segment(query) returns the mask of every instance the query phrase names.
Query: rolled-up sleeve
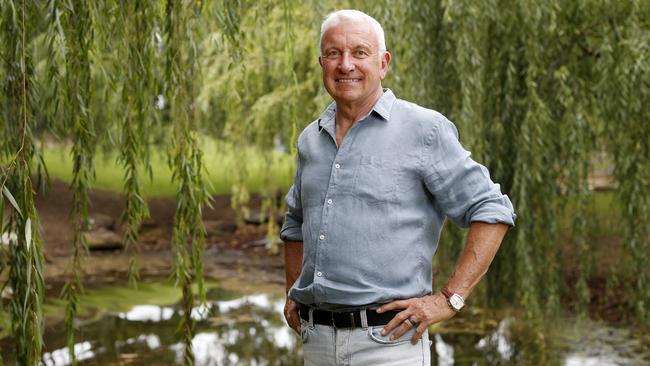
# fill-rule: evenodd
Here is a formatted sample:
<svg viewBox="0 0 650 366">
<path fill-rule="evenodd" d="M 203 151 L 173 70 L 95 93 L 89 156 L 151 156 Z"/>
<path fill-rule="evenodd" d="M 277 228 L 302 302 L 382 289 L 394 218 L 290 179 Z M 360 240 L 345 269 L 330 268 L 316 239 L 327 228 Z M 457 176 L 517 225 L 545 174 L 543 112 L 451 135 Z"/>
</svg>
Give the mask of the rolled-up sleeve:
<svg viewBox="0 0 650 366">
<path fill-rule="evenodd" d="M 293 184 L 290 189 L 285 198 L 286 203 L 288 208 L 280 234 L 281 239 L 284 241 L 303 241 L 302 228 L 303 220 L 301 198 L 301 183 L 300 179 L 301 175 L 301 167 L 300 158 L 298 158 L 296 173 Z"/>
<path fill-rule="evenodd" d="M 432 132 L 425 141 L 425 149 L 423 163 L 423 174 L 426 187 L 434 197 L 437 204 L 445 215 L 450 218 L 461 227 L 468 227 L 471 222 L 504 223 L 513 226 L 516 218 L 513 206 L 509 198 L 501 192 L 500 186 L 492 181 L 487 169 L 470 158 L 470 152 L 464 149 L 458 139 L 458 133 L 454 124 L 442 116 L 437 122 Z"/>
</svg>

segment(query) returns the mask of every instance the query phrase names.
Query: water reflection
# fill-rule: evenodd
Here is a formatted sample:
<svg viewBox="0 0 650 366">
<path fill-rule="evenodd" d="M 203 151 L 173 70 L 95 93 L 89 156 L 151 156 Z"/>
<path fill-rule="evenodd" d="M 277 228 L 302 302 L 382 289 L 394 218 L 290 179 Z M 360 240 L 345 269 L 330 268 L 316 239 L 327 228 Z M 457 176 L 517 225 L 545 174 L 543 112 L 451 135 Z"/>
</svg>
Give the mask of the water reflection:
<svg viewBox="0 0 650 366">
<path fill-rule="evenodd" d="M 432 354 L 438 358 L 438 366 L 450 366 L 454 364 L 454 348 L 450 345 L 444 342 L 440 334 L 434 334 L 434 349 L 432 349 Z"/>
<path fill-rule="evenodd" d="M 466 324 L 477 324 L 471 319 L 464 319 L 465 323 L 452 323 L 440 332 L 432 334 L 432 365 L 563 365 L 567 366 L 592 365 L 643 365 L 650 364 L 647 340 L 641 341 L 627 330 L 594 323 L 585 323 L 580 327 L 563 328 L 557 332 L 542 333 L 513 318 L 506 318 L 490 327 L 471 329 Z M 193 309 L 191 315 L 196 322 L 195 333 L 192 343 L 197 365 L 302 365 L 301 345 L 298 337 L 285 325 L 282 313 L 285 299 L 281 295 L 257 294 L 245 296 L 218 288 L 212 288 L 208 293 L 209 302 Z M 147 300 L 139 298 L 144 304 L 132 306 L 129 310 L 109 313 L 79 327 L 77 337 L 80 341 L 74 348 L 80 364 L 91 365 L 129 364 L 134 365 L 167 365 L 182 364 L 183 347 L 176 332 L 179 319 L 183 314 L 179 305 L 164 305 L 146 304 Z M 43 356 L 43 365 L 69 365 L 70 361 L 65 343 L 62 325 L 47 328 L 45 336 L 46 351 Z M 13 347 L 4 340 L 0 343 L 5 364 L 12 366 L 15 362 L 10 351 Z"/>
<path fill-rule="evenodd" d="M 158 322 L 171 319 L 174 313 L 174 309 L 170 307 L 165 307 L 153 305 L 137 305 L 129 311 L 125 313 L 119 313 L 118 316 L 119 318 L 124 319 L 131 321 L 149 321 Z"/>
<path fill-rule="evenodd" d="M 513 321 L 511 318 L 506 318 L 500 322 L 498 328 L 494 333 L 479 340 L 476 346 L 478 350 L 486 351 L 491 349 L 495 350 L 499 360 L 494 360 L 495 362 L 503 360 L 508 362 L 514 354 L 513 346 L 509 340 L 510 336 L 509 334 L 510 327 Z"/>
<path fill-rule="evenodd" d="M 258 294 L 226 300 L 212 300 L 193 309 L 191 316 L 197 323 L 197 331 L 191 342 L 196 359 L 196 365 L 241 365 L 254 364 L 259 365 L 300 364 L 302 360 L 298 347 L 297 338 L 290 329 L 285 326 L 282 318 L 283 298 L 274 299 L 267 294 Z M 147 305 L 137 305 L 127 312 L 118 314 L 117 318 L 146 325 L 150 323 L 169 323 L 170 327 L 176 325 L 183 311 L 170 307 Z M 128 345 L 140 348 L 146 347 L 150 351 L 167 355 L 170 363 L 182 364 L 183 356 L 183 345 L 177 342 L 167 343 L 158 337 L 140 335 L 125 342 L 115 342 L 116 348 L 122 350 Z M 96 360 L 105 359 L 107 355 L 97 353 Z"/>
<path fill-rule="evenodd" d="M 44 353 L 43 357 L 43 361 L 44 365 L 50 366 L 59 365 L 68 365 L 72 364 L 67 346 L 63 348 L 59 349 L 52 352 L 48 352 Z M 86 341 L 74 345 L 74 352 L 79 362 L 85 360 L 94 358 L 96 354 L 92 351 L 92 347 L 90 343 Z"/>
</svg>

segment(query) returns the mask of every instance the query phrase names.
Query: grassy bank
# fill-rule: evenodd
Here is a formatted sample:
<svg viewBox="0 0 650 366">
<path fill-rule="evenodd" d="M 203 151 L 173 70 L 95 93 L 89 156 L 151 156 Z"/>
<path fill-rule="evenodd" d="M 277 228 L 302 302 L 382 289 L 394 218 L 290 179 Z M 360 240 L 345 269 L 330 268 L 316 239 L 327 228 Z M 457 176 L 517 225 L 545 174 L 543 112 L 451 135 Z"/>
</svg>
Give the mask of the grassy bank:
<svg viewBox="0 0 650 366">
<path fill-rule="evenodd" d="M 204 154 L 204 161 L 210 193 L 214 195 L 229 193 L 242 167 L 242 161 L 246 161 L 247 173 L 244 180 L 246 188 L 251 192 L 260 192 L 268 186 L 285 190 L 289 187 L 293 178 L 292 158 L 289 154 L 275 151 L 270 153 L 265 153 L 257 149 L 249 147 L 242 148 L 213 140 L 204 139 L 202 143 L 202 147 Z M 147 197 L 167 197 L 174 196 L 177 188 L 172 181 L 172 173 L 166 161 L 166 152 L 162 150 L 152 150 L 151 165 L 154 179 L 150 180 L 144 169 L 141 168 L 143 195 Z M 123 168 L 117 161 L 118 152 L 114 151 L 98 152 L 95 159 L 96 179 L 93 184 L 93 188 L 103 189 L 118 192 L 122 192 L 123 182 Z M 73 163 L 70 152 L 70 146 L 66 145 L 52 146 L 45 147 L 44 156 L 45 162 L 52 178 L 68 182 L 72 180 Z"/>
</svg>

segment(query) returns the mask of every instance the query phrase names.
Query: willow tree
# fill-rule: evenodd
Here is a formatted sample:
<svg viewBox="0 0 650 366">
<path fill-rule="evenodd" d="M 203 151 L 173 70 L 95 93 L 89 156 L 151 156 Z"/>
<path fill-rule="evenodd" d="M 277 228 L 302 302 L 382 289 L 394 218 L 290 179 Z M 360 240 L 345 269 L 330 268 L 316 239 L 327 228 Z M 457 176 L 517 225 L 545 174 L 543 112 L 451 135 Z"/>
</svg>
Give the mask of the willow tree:
<svg viewBox="0 0 650 366">
<path fill-rule="evenodd" d="M 639 320 L 647 319 L 650 297 L 647 281 L 648 276 L 650 173 L 650 116 L 647 106 L 650 87 L 650 3 L 642 1 L 510 1 L 493 0 L 484 2 L 464 1 L 404 2 L 392 16 L 397 18 L 388 32 L 389 45 L 394 45 L 396 77 L 392 80 L 404 96 L 442 111 L 458 124 L 462 141 L 489 170 L 513 200 L 518 216 L 517 227 L 507 237 L 488 275 L 487 283 L 491 302 L 516 300 L 533 316 L 557 311 L 563 294 L 577 293 L 579 311 L 584 313 L 592 298 L 588 284 L 593 268 L 593 253 L 601 251 L 600 245 L 590 234 L 588 203 L 595 198 L 587 183 L 594 153 L 605 152 L 613 158 L 614 175 L 619 184 L 617 194 L 623 207 L 624 253 L 621 258 L 633 261 L 630 267 L 621 260 L 618 272 L 635 282 L 628 290 Z M 575 290 L 566 289 L 561 267 L 571 263 L 564 260 L 558 235 L 560 219 L 569 210 L 573 218 L 571 238 L 577 275 Z M 619 277 L 612 273 L 607 280 L 614 281 Z"/>
<path fill-rule="evenodd" d="M 209 200 L 199 136 L 204 135 L 239 146 L 252 146 L 269 155 L 281 145 L 294 153 L 298 134 L 331 100 L 321 85 L 318 62 L 318 27 L 324 15 L 336 7 L 360 7 L 382 22 L 394 60 L 386 83 L 398 96 L 441 111 L 458 124 L 462 141 L 489 170 L 513 200 L 519 217 L 516 228 L 508 235 L 488 275 L 483 300 L 492 305 L 515 300 L 533 317 L 557 310 L 563 294 L 578 293 L 578 309 L 584 313 L 593 297 L 588 281 L 593 280 L 593 254 L 603 252 L 594 238 L 588 211 L 594 196 L 588 185 L 592 154 L 604 152 L 612 157 L 624 229 L 623 259 L 633 261 L 628 273 L 612 270 L 610 285 L 633 279 L 628 292 L 639 320 L 647 319 L 650 297 L 647 260 L 650 216 L 650 128 L 648 106 L 650 75 L 650 4 L 646 1 L 508 1 L 504 0 L 311 2 L 234 0 L 206 1 L 160 1 L 0 0 L 0 83 L 1 156 L 2 223 L 3 258 L 1 270 L 13 292 L 9 310 L 20 364 L 36 365 L 41 358 L 43 323 L 43 251 L 34 197 L 48 177 L 40 145 L 45 136 L 56 136 L 69 145 L 73 168 L 73 259 L 65 292 L 68 347 L 74 361 L 74 321 L 81 291 L 85 242 L 82 233 L 88 226 L 88 194 L 94 178 L 93 159 L 99 147 L 117 151 L 124 174 L 125 209 L 123 239 L 129 254 L 129 282 L 138 283 L 138 231 L 148 213 L 142 185 L 152 147 L 165 151 L 178 189 L 172 241 L 174 254 L 173 276 L 183 290 L 180 340 L 185 344 L 184 362 L 193 364 L 191 310 L 195 302 L 204 300 L 202 261 L 205 233 L 201 220 L 202 209 Z M 231 200 L 242 222 L 250 194 L 244 187 L 250 167 L 245 155 L 240 153 Z M 567 287 L 558 218 L 569 216 L 577 279 Z M 443 238 L 441 266 L 451 268 L 460 252 L 463 232 L 448 229 Z M 268 215 L 279 211 L 277 188 L 270 184 L 261 192 Z M 193 282 L 199 284 L 197 295 L 191 290 Z M 269 219 L 269 232 L 277 229 Z"/>
<path fill-rule="evenodd" d="M 231 9 L 221 8 L 215 16 L 226 26 L 220 29 L 215 29 L 202 45 L 202 56 L 205 73 L 198 106 L 205 124 L 217 138 L 240 146 L 253 145 L 258 149 L 265 152 L 267 161 L 265 175 L 271 178 L 270 163 L 273 150 L 279 145 L 294 149 L 297 136 L 301 129 L 313 119 L 313 114 L 327 102 L 327 95 L 322 92 L 318 75 L 317 48 L 318 31 L 316 26 L 328 8 L 317 3 L 299 3 L 269 0 L 260 2 L 248 1 L 234 1 L 228 3 L 237 5 Z M 248 175 L 249 165 L 248 156 L 241 154 L 237 157 L 237 169 L 232 173 L 236 181 L 231 193 L 231 203 L 238 213 L 238 221 L 243 223 L 250 195 L 243 184 Z M 270 234 L 278 233 L 274 218 L 278 200 L 277 189 L 267 180 L 262 195 L 264 203 L 268 209 Z"/>
<path fill-rule="evenodd" d="M 38 217 L 34 204 L 35 188 L 31 178 L 35 172 L 43 172 L 42 158 L 34 134 L 37 93 L 34 84 L 34 66 L 29 47 L 38 31 L 29 27 L 31 18 L 37 12 L 35 3 L 27 1 L 17 1 L 13 3 L 3 3 L 0 11 L 2 15 L 1 38 L 3 61 L 1 72 L 2 94 L 2 118 L 3 133 L 1 141 L 3 167 L 0 177 L 3 195 L 0 225 L 3 236 L 8 242 L 8 259 L 3 261 L 1 271 L 9 267 L 8 282 L 14 292 L 9 306 L 12 320 L 12 331 L 16 339 L 16 355 L 19 364 L 35 364 L 39 361 L 43 343 L 42 335 L 44 323 L 42 306 L 44 293 L 43 262 L 43 246 Z M 6 201 L 11 205 L 8 217 L 4 217 Z"/>
<path fill-rule="evenodd" d="M 73 246 L 69 277 L 62 294 L 67 303 L 65 321 L 68 336 L 67 343 L 72 362 L 76 363 L 74 348 L 74 327 L 82 284 L 83 260 L 86 250 L 84 231 L 88 229 L 88 194 L 95 174 L 93 159 L 97 147 L 103 141 L 115 141 L 124 170 L 125 209 L 122 219 L 125 228 L 123 238 L 129 254 L 129 281 L 134 284 L 138 277 L 137 242 L 139 226 L 148 213 L 141 191 L 139 168 L 147 167 L 153 124 L 160 122 L 173 138 L 169 142 L 169 161 L 179 188 L 173 238 L 176 257 L 174 268 L 175 278 L 183 290 L 183 316 L 180 335 L 186 345 L 185 364 L 193 364 L 191 311 L 195 301 L 191 285 L 195 282 L 199 284 L 199 298 L 204 299 L 202 264 L 204 231 L 201 220 L 201 209 L 208 197 L 203 183 L 202 154 L 197 143 L 197 124 L 193 105 L 198 89 L 198 60 L 194 34 L 202 3 L 194 2 L 115 2 L 51 1 L 45 3 L 22 1 L 1 1 L 0 6 L 2 13 L 2 84 L 2 169 L 3 213 L 6 203 L 10 204 L 9 216 L 2 223 L 2 233 L 9 241 L 8 258 L 3 258 L 3 270 L 8 267 L 9 277 L 8 285 L 13 289 L 11 316 L 19 364 L 34 365 L 40 362 L 43 326 L 42 304 L 44 295 L 42 242 L 34 200 L 36 186 L 32 182 L 32 177 L 45 178 L 46 170 L 37 144 L 44 133 L 57 135 L 70 142 L 73 165 L 72 192 Z M 153 110 L 158 95 L 164 95 L 168 102 L 165 108 Z M 159 71 L 164 77 L 154 77 Z"/>
<path fill-rule="evenodd" d="M 202 220 L 201 211 L 209 196 L 206 191 L 203 179 L 202 156 L 198 143 L 196 114 L 193 105 L 197 89 L 196 82 L 198 71 L 197 47 L 194 41 L 195 23 L 201 10 L 201 4 L 185 3 L 174 1 L 168 1 L 165 9 L 166 61 L 165 68 L 167 84 L 165 90 L 165 94 L 170 103 L 169 117 L 173 119 L 174 125 L 170 154 L 170 165 L 173 170 L 173 179 L 178 183 L 177 208 L 174 223 L 173 241 L 175 254 L 174 270 L 176 280 L 183 288 L 183 316 L 180 324 L 183 336 L 185 364 L 193 364 L 194 358 L 192 350 L 193 321 L 191 315 L 194 304 L 192 284 L 195 279 L 198 284 L 198 293 L 201 301 L 205 303 L 205 293 L 203 285 L 203 255 L 205 240 L 205 231 Z"/>
</svg>

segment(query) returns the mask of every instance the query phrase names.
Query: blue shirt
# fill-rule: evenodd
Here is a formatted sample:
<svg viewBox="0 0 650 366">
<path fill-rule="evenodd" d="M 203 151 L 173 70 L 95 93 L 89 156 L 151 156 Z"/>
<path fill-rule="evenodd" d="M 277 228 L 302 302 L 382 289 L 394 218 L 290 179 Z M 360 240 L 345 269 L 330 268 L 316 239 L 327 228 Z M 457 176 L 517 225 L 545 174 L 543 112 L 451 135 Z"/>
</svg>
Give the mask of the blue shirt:
<svg viewBox="0 0 650 366">
<path fill-rule="evenodd" d="M 304 249 L 301 274 L 290 290 L 289 297 L 300 303 L 326 308 L 384 303 L 399 299 L 428 295 L 432 292 L 432 259 L 437 247 L 442 226 L 447 216 L 462 228 L 474 221 L 514 225 L 515 215 L 511 201 L 490 178 L 487 169 L 470 158 L 470 153 L 461 146 L 455 126 L 440 113 L 396 98 L 387 88 L 370 113 L 351 126 L 340 147 L 336 145 L 335 124 L 336 104 L 332 103 L 317 120 L 308 125 L 298 138 L 298 163 L 294 183 L 286 197 L 288 209 L 281 232 L 282 240 L 303 241 Z"/>
</svg>

